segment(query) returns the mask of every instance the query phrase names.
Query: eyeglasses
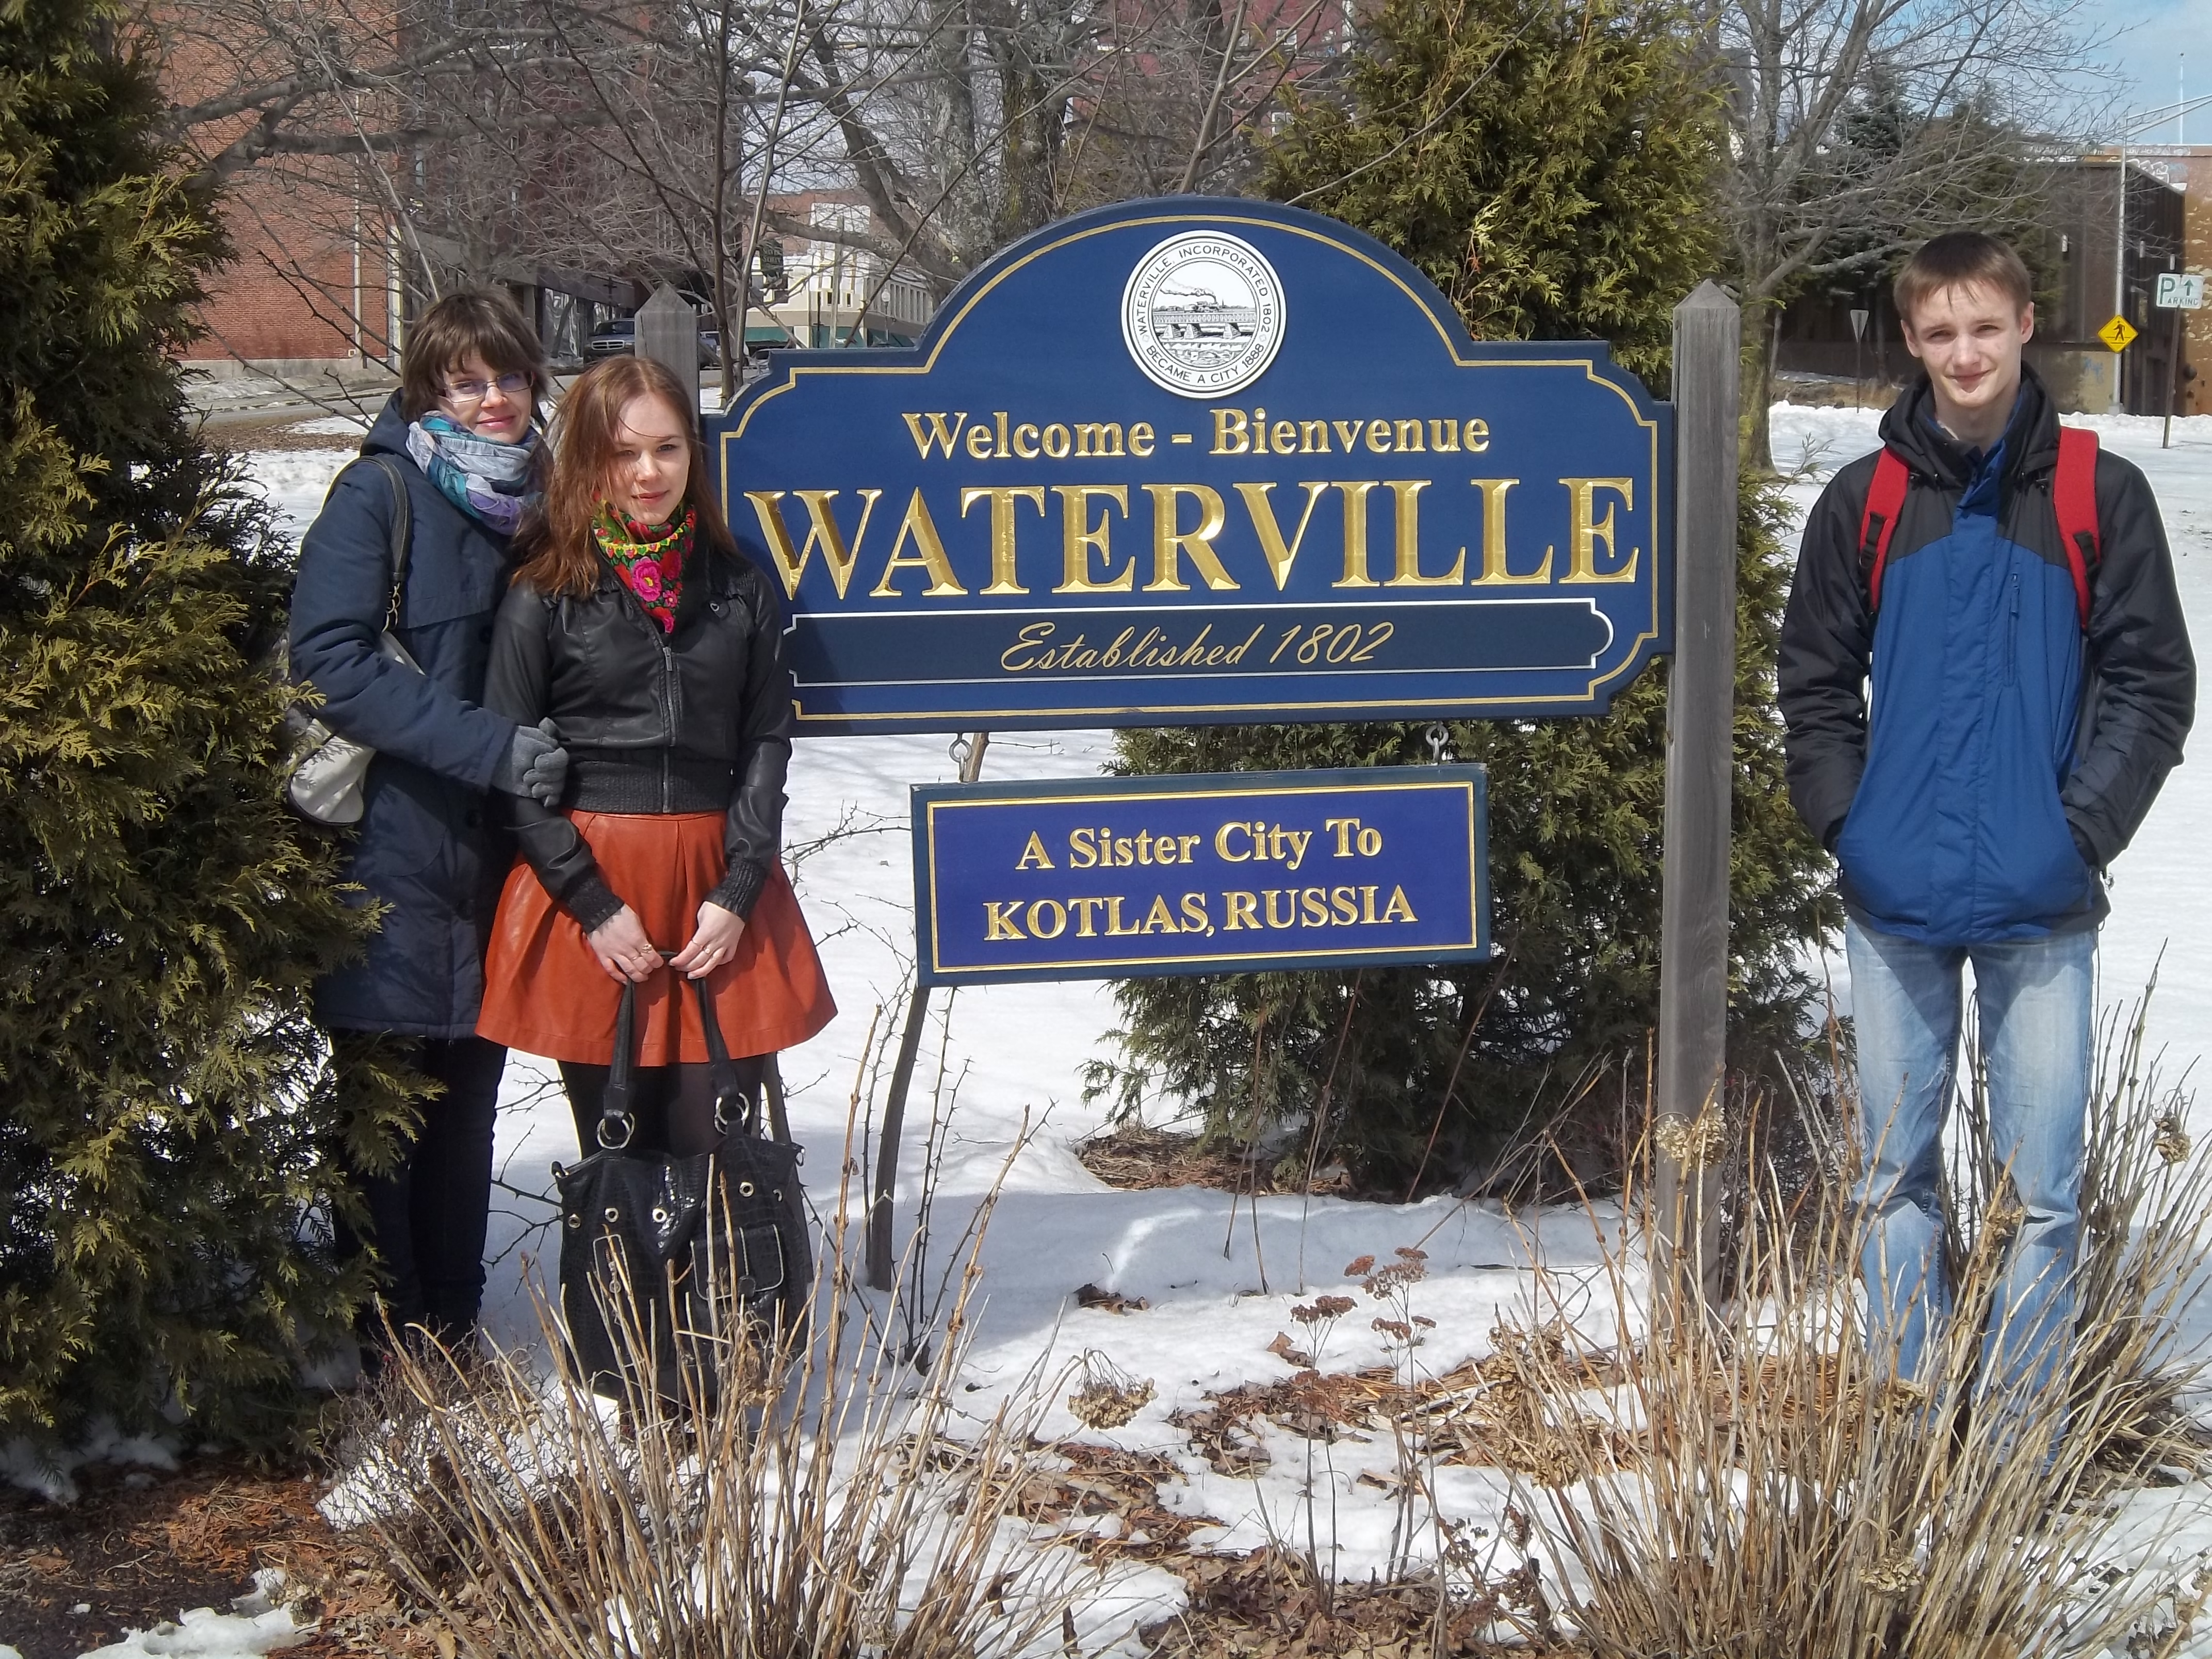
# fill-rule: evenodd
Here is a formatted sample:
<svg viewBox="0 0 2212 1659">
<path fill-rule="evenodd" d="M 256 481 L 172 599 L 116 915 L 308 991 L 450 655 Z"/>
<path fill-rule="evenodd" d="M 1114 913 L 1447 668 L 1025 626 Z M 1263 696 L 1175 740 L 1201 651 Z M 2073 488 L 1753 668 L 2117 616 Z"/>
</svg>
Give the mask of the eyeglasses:
<svg viewBox="0 0 2212 1659">
<path fill-rule="evenodd" d="M 509 372 L 500 375 L 491 382 L 472 378 L 447 380 L 445 389 L 447 400 L 458 405 L 480 404 L 495 386 L 502 394 L 511 398 L 521 396 L 532 386 L 533 377 L 526 372 Z"/>
</svg>

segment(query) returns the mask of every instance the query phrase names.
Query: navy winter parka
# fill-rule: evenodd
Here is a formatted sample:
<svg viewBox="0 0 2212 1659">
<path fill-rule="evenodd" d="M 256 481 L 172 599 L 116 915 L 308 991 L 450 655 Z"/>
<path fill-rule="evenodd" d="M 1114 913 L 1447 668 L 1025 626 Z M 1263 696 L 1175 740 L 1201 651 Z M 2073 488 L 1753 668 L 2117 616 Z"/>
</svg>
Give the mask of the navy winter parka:
<svg viewBox="0 0 2212 1659">
<path fill-rule="evenodd" d="M 513 848 L 484 793 L 514 738 L 515 723 L 481 708 L 494 624 L 509 574 L 507 542 L 453 504 L 404 453 L 407 426 L 395 394 L 365 438 L 362 454 L 395 456 L 407 482 L 412 524 L 410 564 L 397 634 L 422 672 L 418 675 L 377 654 L 390 599 L 392 495 L 382 470 L 356 463 L 342 474 L 301 546 L 290 616 L 290 671 L 323 696 L 319 716 L 329 727 L 378 751 L 367 776 L 364 817 L 349 854 L 347 878 L 364 890 L 354 900 L 389 907 L 364 957 L 326 976 L 316 988 L 316 1016 L 327 1027 L 447 1038 L 473 1036 L 483 991 L 482 953 Z"/>
<path fill-rule="evenodd" d="M 1782 631 L 1778 672 L 1790 791 L 1800 815 L 1839 861 L 1844 901 L 1866 927 L 1941 946 L 2021 939 L 2094 926 L 2107 908 L 2100 872 L 2127 844 L 2180 754 L 2195 709 L 2194 663 L 2157 505 L 2142 473 L 2124 459 L 2100 451 L 2094 481 L 2101 549 L 2085 629 L 2051 499 L 2058 416 L 2031 369 L 2004 438 L 1986 453 L 1965 450 L 1934 423 L 1932 393 L 1924 376 L 1885 416 L 1881 435 L 1912 475 L 1886 562 L 1878 611 L 1871 609 L 1859 529 L 1878 458 L 1863 457 L 1838 472 L 1809 516 Z"/>
</svg>

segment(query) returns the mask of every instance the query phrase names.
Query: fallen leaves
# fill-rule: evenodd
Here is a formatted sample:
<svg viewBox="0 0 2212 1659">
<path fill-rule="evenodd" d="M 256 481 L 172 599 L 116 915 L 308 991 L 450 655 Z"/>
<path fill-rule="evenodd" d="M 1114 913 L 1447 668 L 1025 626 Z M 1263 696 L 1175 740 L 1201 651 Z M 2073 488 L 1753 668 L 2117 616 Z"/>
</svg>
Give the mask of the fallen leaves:
<svg viewBox="0 0 2212 1659">
<path fill-rule="evenodd" d="M 1090 1282 L 1078 1287 L 1074 1293 L 1079 1306 L 1088 1309 L 1097 1309 L 1117 1315 L 1148 1310 L 1151 1305 L 1146 1298 L 1127 1297 L 1120 1292 L 1107 1290 Z"/>
</svg>

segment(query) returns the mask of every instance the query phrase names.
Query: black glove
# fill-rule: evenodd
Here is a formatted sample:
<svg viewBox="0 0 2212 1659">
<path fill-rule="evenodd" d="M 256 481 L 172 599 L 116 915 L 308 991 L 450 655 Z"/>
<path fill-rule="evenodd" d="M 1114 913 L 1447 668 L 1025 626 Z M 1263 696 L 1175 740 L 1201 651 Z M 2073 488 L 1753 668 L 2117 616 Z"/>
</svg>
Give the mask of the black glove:
<svg viewBox="0 0 2212 1659">
<path fill-rule="evenodd" d="M 568 762 L 568 752 L 560 744 L 556 727 L 550 717 L 533 726 L 517 726 L 508 752 L 495 770 L 491 787 L 507 793 L 529 796 L 548 809 L 558 805 L 564 787 Z"/>
</svg>

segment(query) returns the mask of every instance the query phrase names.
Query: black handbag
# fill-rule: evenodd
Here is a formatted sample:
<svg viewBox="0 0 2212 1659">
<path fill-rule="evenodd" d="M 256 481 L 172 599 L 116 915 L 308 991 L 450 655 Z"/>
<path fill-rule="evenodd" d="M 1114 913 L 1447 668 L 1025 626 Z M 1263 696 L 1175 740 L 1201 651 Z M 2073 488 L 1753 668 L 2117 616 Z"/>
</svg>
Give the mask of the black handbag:
<svg viewBox="0 0 2212 1659">
<path fill-rule="evenodd" d="M 709 1052 L 720 1146 L 688 1157 L 633 1149 L 635 985 L 623 984 L 596 1151 L 573 1167 L 554 1167 L 562 1220 L 559 1281 L 562 1312 L 578 1371 L 601 1395 L 619 1398 L 626 1393 L 624 1371 L 650 1355 L 653 1377 L 629 1377 L 628 1386 L 681 1399 L 687 1367 L 704 1398 L 715 1395 L 727 1345 L 745 1340 L 769 1346 L 802 1333 L 812 1290 L 812 1259 L 797 1146 L 761 1137 L 758 1102 L 741 1085 L 703 981 L 693 981 Z"/>
</svg>

